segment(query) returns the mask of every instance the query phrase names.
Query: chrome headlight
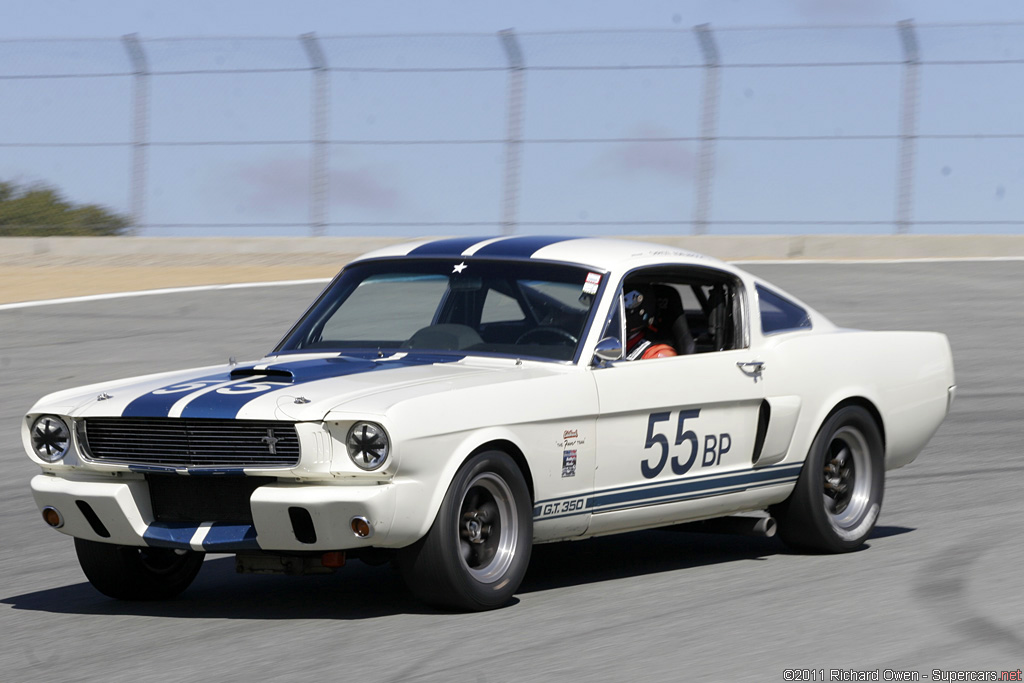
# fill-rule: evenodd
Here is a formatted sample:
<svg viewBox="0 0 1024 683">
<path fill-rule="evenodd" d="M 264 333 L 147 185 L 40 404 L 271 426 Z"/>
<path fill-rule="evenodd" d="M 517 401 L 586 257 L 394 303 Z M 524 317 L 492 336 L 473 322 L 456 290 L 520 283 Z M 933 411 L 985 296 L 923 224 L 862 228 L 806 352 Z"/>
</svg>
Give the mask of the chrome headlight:
<svg viewBox="0 0 1024 683">
<path fill-rule="evenodd" d="M 357 422 L 349 430 L 346 439 L 346 445 L 349 456 L 355 465 L 361 469 L 368 471 L 376 470 L 381 467 L 387 458 L 390 448 L 388 435 L 381 425 L 370 422 Z"/>
<path fill-rule="evenodd" d="M 71 441 L 71 433 L 66 423 L 59 417 L 52 415 L 42 415 L 35 420 L 30 430 L 31 443 L 34 453 L 41 459 L 49 463 L 54 463 L 64 458 L 70 449 Z"/>
</svg>

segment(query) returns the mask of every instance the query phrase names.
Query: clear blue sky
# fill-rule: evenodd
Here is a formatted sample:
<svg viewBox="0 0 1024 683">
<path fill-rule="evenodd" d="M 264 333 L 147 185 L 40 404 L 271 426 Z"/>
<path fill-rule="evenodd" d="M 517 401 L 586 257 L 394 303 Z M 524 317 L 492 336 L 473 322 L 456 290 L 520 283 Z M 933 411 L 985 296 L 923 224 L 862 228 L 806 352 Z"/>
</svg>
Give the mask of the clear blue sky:
<svg viewBox="0 0 1024 683">
<path fill-rule="evenodd" d="M 717 34 L 724 61 L 899 61 L 902 57 L 892 24 L 910 18 L 919 24 L 1024 22 L 1024 4 L 1010 0 L 787 0 L 429 2 L 252 1 L 61 1 L 8 3 L 0 41 L 40 38 L 111 38 L 109 44 L 0 43 L 0 143 L 123 143 L 131 139 L 131 78 L 4 80 L 4 74 L 126 71 L 120 36 L 135 32 L 145 40 L 172 37 L 273 36 L 285 41 L 146 43 L 152 69 L 307 65 L 295 36 L 312 31 L 323 37 L 362 34 L 534 32 L 591 29 L 686 29 L 706 22 L 719 29 L 754 26 L 883 26 L 877 29 L 800 32 L 723 31 Z M 876 221 L 876 226 L 792 227 L 774 224 L 749 228 L 756 232 L 891 231 L 894 214 L 902 66 L 723 70 L 718 131 L 720 137 L 860 135 L 858 140 L 796 142 L 723 140 L 718 143 L 712 221 Z M 310 77 L 304 73 L 152 78 L 149 140 L 157 144 L 149 149 L 146 215 L 148 223 L 305 223 L 309 218 L 309 145 L 170 146 L 185 141 L 301 141 L 310 139 Z M 927 66 L 922 69 L 920 111 L 917 153 L 914 218 L 921 221 L 1016 221 L 1024 212 L 1024 139 L 939 139 L 945 134 L 1024 134 L 1024 63 L 980 66 Z M 523 154 L 521 221 L 689 221 L 693 214 L 697 144 L 687 143 L 529 144 Z M 331 146 L 329 220 L 366 223 L 495 222 L 500 219 L 504 147 L 500 144 Z M 694 71 L 528 72 L 524 138 L 688 138 L 698 134 L 702 72 Z M 440 74 L 331 74 L 330 138 L 338 140 L 502 139 L 506 134 L 504 72 Z M 128 210 L 130 147 L 8 147 L 0 147 L 0 179 L 55 184 L 73 199 Z M 675 33 L 666 38 L 571 40 L 524 37 L 528 63 L 657 63 L 700 58 L 689 35 L 685 48 L 657 42 L 679 40 Z M 365 64 L 503 64 L 496 39 L 453 43 L 375 40 L 324 44 L 332 67 L 353 58 Z M 920 32 L 924 57 L 932 59 L 1024 59 L 1024 25 Z M 1021 231 L 1021 225 L 950 226 L 920 227 L 920 231 Z M 434 233 L 488 232 L 494 229 L 468 226 Z M 198 231 L 166 229 L 150 234 L 193 234 Z M 621 232 L 620 228 L 593 226 L 589 232 Z M 737 232 L 748 228 L 721 226 L 713 232 Z"/>
</svg>

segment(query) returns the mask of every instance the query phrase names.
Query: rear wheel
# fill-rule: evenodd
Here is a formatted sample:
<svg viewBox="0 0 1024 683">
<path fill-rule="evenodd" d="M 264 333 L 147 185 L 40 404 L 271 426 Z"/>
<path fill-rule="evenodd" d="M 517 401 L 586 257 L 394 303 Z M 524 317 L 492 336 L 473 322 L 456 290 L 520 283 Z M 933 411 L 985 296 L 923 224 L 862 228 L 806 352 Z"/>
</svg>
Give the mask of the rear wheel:
<svg viewBox="0 0 1024 683">
<path fill-rule="evenodd" d="M 157 600 L 173 598 L 186 589 L 198 574 L 204 559 L 204 553 L 188 550 L 125 546 L 102 543 L 76 538 L 75 545 L 80 565 L 91 584 L 102 593 L 113 598 L 125 600 Z"/>
<path fill-rule="evenodd" d="M 884 451 L 880 431 L 871 414 L 861 406 L 847 406 L 837 411 L 825 421 L 814 440 L 795 489 L 786 501 L 771 510 L 779 523 L 779 535 L 788 544 L 800 548 L 829 552 L 848 552 L 861 546 L 873 529 L 879 515 L 884 489 Z"/>
<path fill-rule="evenodd" d="M 508 602 L 520 585 L 529 562 L 532 542 L 532 510 L 527 484 L 517 465 L 506 453 L 489 451 L 477 455 L 467 462 L 455 476 L 428 534 L 417 543 L 399 552 L 399 562 L 405 581 L 415 595 L 428 604 L 446 609 L 478 611 L 500 607 Z"/>
</svg>

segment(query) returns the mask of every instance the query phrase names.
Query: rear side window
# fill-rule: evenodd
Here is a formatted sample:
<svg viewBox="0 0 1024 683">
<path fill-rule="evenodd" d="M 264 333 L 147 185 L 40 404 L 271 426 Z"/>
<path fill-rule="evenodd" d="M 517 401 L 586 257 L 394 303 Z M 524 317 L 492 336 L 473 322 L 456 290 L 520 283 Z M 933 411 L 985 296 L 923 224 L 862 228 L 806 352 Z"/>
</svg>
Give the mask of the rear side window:
<svg viewBox="0 0 1024 683">
<path fill-rule="evenodd" d="M 807 311 L 800 306 L 761 285 L 757 285 L 756 289 L 758 296 L 762 330 L 763 334 L 770 334 L 812 327 Z"/>
</svg>

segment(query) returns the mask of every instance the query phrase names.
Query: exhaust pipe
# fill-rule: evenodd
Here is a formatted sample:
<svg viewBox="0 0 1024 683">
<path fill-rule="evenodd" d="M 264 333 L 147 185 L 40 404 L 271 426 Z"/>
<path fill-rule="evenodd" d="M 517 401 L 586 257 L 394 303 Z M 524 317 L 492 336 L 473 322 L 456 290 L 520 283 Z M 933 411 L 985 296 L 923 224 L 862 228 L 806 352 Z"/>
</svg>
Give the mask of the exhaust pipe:
<svg viewBox="0 0 1024 683">
<path fill-rule="evenodd" d="M 681 524 L 667 527 L 671 530 L 692 533 L 718 533 L 770 538 L 775 535 L 777 524 L 773 517 L 754 517 L 732 516 L 711 519 Z"/>
</svg>

